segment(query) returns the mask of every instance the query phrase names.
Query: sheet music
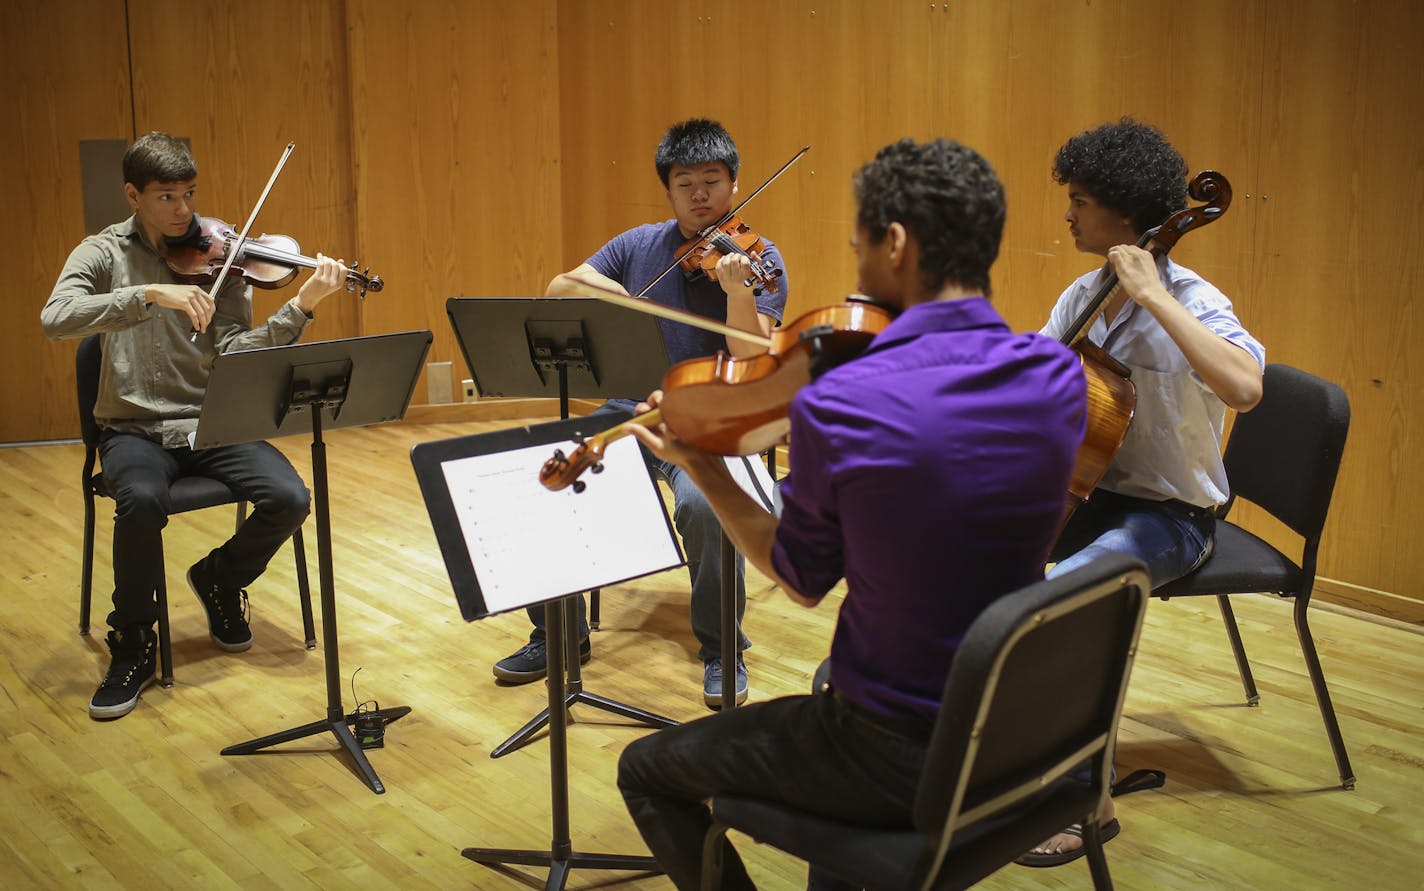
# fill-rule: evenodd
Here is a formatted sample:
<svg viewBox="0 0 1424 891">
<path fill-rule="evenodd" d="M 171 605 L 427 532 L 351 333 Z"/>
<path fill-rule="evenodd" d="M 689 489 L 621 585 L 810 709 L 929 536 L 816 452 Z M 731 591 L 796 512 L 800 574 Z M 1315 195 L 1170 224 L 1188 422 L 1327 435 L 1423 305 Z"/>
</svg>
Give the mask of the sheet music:
<svg viewBox="0 0 1424 891">
<path fill-rule="evenodd" d="M 725 457 L 724 461 L 729 471 L 739 487 L 770 513 L 774 513 L 774 496 L 775 484 L 762 457 L 758 455 L 737 457 Z"/>
<path fill-rule="evenodd" d="M 537 473 L 556 447 L 551 444 L 444 461 L 441 468 L 488 611 L 500 612 L 607 585 L 676 566 L 682 562 L 657 489 L 649 475 L 636 441 L 626 437 L 607 446 L 602 474 L 585 474 L 586 490 L 576 494 L 571 487 L 554 493 L 541 486 Z M 568 442 L 559 446 L 568 454 L 576 445 Z"/>
</svg>

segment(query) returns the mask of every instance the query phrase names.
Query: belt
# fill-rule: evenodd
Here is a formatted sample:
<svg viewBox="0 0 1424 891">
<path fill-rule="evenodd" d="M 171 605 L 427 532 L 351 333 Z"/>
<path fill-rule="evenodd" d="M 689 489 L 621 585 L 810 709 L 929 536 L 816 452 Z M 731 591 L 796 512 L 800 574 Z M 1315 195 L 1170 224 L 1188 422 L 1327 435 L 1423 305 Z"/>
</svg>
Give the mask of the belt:
<svg viewBox="0 0 1424 891">
<path fill-rule="evenodd" d="M 833 689 L 830 693 L 839 708 L 859 721 L 891 734 L 915 741 L 923 742 L 928 741 L 933 731 L 933 724 L 922 718 L 918 718 L 883 715 L 872 711 L 854 702 Z"/>
</svg>

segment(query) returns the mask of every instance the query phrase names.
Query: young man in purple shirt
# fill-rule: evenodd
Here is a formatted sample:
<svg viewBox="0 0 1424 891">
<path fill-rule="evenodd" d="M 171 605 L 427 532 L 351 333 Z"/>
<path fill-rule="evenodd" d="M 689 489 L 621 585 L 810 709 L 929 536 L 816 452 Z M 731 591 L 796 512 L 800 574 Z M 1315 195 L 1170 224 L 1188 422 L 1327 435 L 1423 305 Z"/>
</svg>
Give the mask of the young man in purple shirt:
<svg viewBox="0 0 1424 891">
<path fill-rule="evenodd" d="M 695 119 L 672 125 L 661 140 L 653 159 L 675 217 L 662 222 L 635 227 L 613 238 L 584 263 L 552 280 L 545 296 L 575 296 L 587 293 L 586 284 L 628 295 L 648 288 L 645 298 L 765 336 L 781 319 L 789 286 L 779 252 L 769 239 L 757 257 L 763 266 L 782 271 L 774 289 L 755 289 L 749 282 L 752 272 L 749 257 L 729 253 L 717 263 L 715 280 L 704 275 L 687 278 L 677 268 L 647 288 L 680 255 L 683 244 L 723 218 L 732 207 L 738 188 L 739 155 L 730 134 L 714 121 Z M 686 550 L 691 581 L 690 617 L 703 665 L 703 699 L 707 706 L 717 708 L 722 698 L 721 631 L 721 528 L 710 506 L 691 479 L 677 466 L 658 460 L 652 466 L 671 486 L 674 496 L 674 521 Z M 739 358 L 762 351 L 759 346 L 664 319 L 661 325 L 670 363 L 726 351 Z M 546 674 L 544 612 L 541 606 L 527 610 L 534 625 L 529 644 L 494 665 L 494 676 L 507 683 L 528 683 Z M 578 629 L 584 661 L 591 655 L 584 600 L 579 597 Z M 745 609 L 744 560 L 737 556 L 735 585 L 739 620 Z M 747 696 L 748 684 L 745 664 L 739 656 L 734 673 L 738 702 Z M 606 408 L 633 411 L 636 399 L 612 400 Z M 740 650 L 751 645 L 742 635 Z"/>
<path fill-rule="evenodd" d="M 619 765 L 619 788 L 649 848 L 679 889 L 698 887 L 703 838 L 711 820 L 705 799 L 724 791 L 776 800 L 831 817 L 907 826 L 929 735 L 954 654 L 968 626 L 994 599 L 1042 578 L 1085 424 L 1085 380 L 1074 354 L 1047 337 L 1012 332 L 989 302 L 989 268 L 997 255 L 1005 214 L 1003 189 L 990 165 L 970 148 L 943 140 L 920 144 L 905 140 L 885 147 L 855 175 L 858 290 L 900 313 L 860 357 L 826 372 L 798 393 L 790 411 L 792 450 L 780 518 L 767 513 L 741 492 L 718 459 L 682 442 L 666 427 L 633 432 L 656 456 L 683 467 L 705 493 L 739 551 L 798 602 L 813 607 L 843 577 L 848 585 L 830 651 L 830 691 L 750 705 L 644 737 L 627 747 Z M 744 868 L 728 844 L 725 887 L 751 887 Z M 812 873 L 815 887 L 833 887 L 830 878 Z"/>
</svg>

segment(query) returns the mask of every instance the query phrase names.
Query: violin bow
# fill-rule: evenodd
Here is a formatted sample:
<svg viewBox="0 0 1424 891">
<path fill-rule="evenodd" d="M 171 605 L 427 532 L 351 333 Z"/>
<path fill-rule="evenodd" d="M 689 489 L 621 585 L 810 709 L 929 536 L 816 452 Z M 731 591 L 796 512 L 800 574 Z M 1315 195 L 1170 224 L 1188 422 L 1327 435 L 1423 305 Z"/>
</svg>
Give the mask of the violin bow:
<svg viewBox="0 0 1424 891">
<path fill-rule="evenodd" d="M 728 325 L 700 315 L 664 305 L 643 297 L 631 296 L 607 289 L 575 276 L 567 276 L 570 280 L 575 281 L 588 291 L 588 295 L 604 301 L 626 307 L 639 312 L 660 317 L 755 344 L 768 350 L 772 343 L 771 338 Z"/>
<path fill-rule="evenodd" d="M 216 304 L 216 297 L 236 257 L 239 253 L 255 220 L 285 164 L 295 146 L 295 142 L 289 142 L 280 157 L 268 181 L 235 242 L 227 251 L 226 259 L 209 293 Z M 195 342 L 199 333 L 195 328 L 189 340 Z"/>
<path fill-rule="evenodd" d="M 750 202 L 762 191 L 777 179 L 811 149 L 811 145 L 807 144 L 803 147 L 766 180 L 715 223 L 703 230 L 693 246 L 676 258 L 673 262 L 636 294 L 634 298 L 643 298 L 649 290 L 665 277 L 700 246 L 702 241 L 708 238 Z"/>
</svg>

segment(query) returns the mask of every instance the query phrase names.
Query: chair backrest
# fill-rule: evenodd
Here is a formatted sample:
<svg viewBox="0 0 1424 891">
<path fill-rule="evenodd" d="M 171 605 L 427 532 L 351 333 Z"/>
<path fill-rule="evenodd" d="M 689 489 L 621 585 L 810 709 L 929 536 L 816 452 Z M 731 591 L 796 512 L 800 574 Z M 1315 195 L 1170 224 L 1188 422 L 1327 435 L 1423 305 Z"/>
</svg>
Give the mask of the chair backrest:
<svg viewBox="0 0 1424 891">
<path fill-rule="evenodd" d="M 1348 398 L 1338 385 L 1287 365 L 1271 364 L 1265 368 L 1262 399 L 1256 407 L 1236 418 L 1223 458 L 1233 497 L 1242 497 L 1261 507 L 1309 541 L 1318 539 L 1325 523 L 1351 419 Z"/>
<path fill-rule="evenodd" d="M 1104 775 L 1110 767 L 1116 732 L 1151 584 L 1141 561 L 1117 553 L 1063 575 L 1037 583 L 994 602 L 972 625 L 955 655 L 913 810 L 915 827 L 938 844 L 938 854 L 923 874 L 935 876 L 956 828 L 1005 811 L 1030 799 L 1090 758 L 1098 758 Z"/>
<path fill-rule="evenodd" d="M 77 404 L 81 429 L 81 439 L 90 450 L 98 445 L 100 430 L 93 413 L 97 399 L 102 358 L 102 334 L 92 334 L 83 338 L 76 353 Z"/>
</svg>

